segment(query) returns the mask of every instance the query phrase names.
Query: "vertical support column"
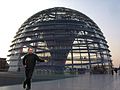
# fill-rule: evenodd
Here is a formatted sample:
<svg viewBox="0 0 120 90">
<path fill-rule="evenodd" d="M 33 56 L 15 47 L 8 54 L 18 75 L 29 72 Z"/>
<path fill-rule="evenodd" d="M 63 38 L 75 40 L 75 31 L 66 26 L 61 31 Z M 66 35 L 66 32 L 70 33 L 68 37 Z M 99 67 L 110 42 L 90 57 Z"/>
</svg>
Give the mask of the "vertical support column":
<svg viewBox="0 0 120 90">
<path fill-rule="evenodd" d="M 80 60 L 81 62 L 80 63 L 81 65 L 80 65 L 82 69 L 82 59 L 81 57 L 82 57 L 80 52 L 81 50 L 80 51 L 80 46 L 79 47 L 79 48 Z M 79 44 L 80 45 L 80 41 L 79 41 L 77 37 L 78 46 Z"/>
<path fill-rule="evenodd" d="M 88 42 L 87 44 L 88 54 L 89 64 L 90 70 L 91 68 L 91 62 L 89 49 Z"/>
<path fill-rule="evenodd" d="M 101 65 L 104 66 L 103 63 L 103 59 L 104 59 L 102 55 L 103 54 L 100 46 L 100 43 L 98 43 L 98 49 L 100 54 L 101 60 Z"/>
<path fill-rule="evenodd" d="M 86 45 L 88 53 L 89 66 L 90 70 L 91 68 L 91 63 L 90 54 L 88 42 L 87 38 L 85 38 Z M 85 32 L 84 30 L 84 35 L 86 35 Z"/>
<path fill-rule="evenodd" d="M 74 67 L 73 56 L 73 49 L 71 47 L 71 53 L 72 65 L 72 71 Z"/>
<path fill-rule="evenodd" d="M 98 61 L 97 57 L 98 58 L 97 50 L 95 53 L 96 59 L 96 63 Z M 95 45 L 97 43 L 95 43 L 93 44 L 94 48 L 96 48 Z M 99 63 L 96 64 L 99 66 Z"/>
<path fill-rule="evenodd" d="M 80 62 L 81 60 L 80 65 L 81 63 L 81 69 L 83 65 L 82 64 L 82 57 L 80 52 Z"/>
</svg>

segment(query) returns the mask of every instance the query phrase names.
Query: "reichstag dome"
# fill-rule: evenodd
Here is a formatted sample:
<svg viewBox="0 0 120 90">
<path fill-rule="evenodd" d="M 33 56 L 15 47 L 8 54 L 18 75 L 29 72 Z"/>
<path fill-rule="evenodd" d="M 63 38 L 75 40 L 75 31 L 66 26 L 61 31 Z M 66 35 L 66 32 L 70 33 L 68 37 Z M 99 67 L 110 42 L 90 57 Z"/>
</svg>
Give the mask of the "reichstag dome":
<svg viewBox="0 0 120 90">
<path fill-rule="evenodd" d="M 78 11 L 72 9 L 61 7 L 56 7 L 44 10 L 43 10 L 35 14 L 29 18 L 24 22 L 16 33 L 12 42 L 11 47 L 10 45 L 9 56 L 8 54 L 9 59 L 8 61 L 10 66 L 9 71 L 16 71 L 23 68 L 22 65 L 22 57 L 28 52 L 26 52 L 28 47 L 32 47 L 37 55 L 46 61 L 46 62 L 37 63 L 37 65 L 39 69 L 53 70 L 63 70 L 66 68 L 82 68 L 91 69 L 96 66 L 103 67 L 109 69 L 112 67 L 112 62 L 109 47 L 101 30 L 94 21 L 84 14 Z"/>
</svg>

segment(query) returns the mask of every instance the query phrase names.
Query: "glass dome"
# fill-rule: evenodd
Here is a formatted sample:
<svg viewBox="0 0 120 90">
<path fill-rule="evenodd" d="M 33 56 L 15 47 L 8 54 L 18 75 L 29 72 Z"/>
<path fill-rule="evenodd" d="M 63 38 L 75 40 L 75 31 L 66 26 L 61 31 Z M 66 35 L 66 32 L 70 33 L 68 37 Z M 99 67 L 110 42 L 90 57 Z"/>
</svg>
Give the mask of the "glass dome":
<svg viewBox="0 0 120 90">
<path fill-rule="evenodd" d="M 7 61 L 11 62 L 9 64 L 10 66 L 9 71 L 15 71 L 19 69 L 17 68 L 22 68 L 22 63 L 21 65 L 22 60 L 21 57 L 25 55 L 28 47 L 32 47 L 34 48 L 34 52 L 40 57 L 47 61 L 47 62 L 42 63 L 38 63 L 37 66 L 41 66 L 38 68 L 44 68 L 48 70 L 50 69 L 57 70 L 62 70 L 66 67 L 75 68 L 84 68 L 91 69 L 92 67 L 99 66 L 103 66 L 106 68 L 111 68 L 112 66 L 112 62 L 109 47 L 106 40 L 97 24 L 93 22 L 90 18 L 78 11 L 72 9 L 61 7 L 54 7 L 56 8 L 52 8 L 41 11 L 35 14 L 29 18 L 24 22 L 16 33 L 16 34 L 13 41 L 12 42 L 11 49 L 9 50 L 10 54 L 7 56 L 11 58 Z"/>
</svg>

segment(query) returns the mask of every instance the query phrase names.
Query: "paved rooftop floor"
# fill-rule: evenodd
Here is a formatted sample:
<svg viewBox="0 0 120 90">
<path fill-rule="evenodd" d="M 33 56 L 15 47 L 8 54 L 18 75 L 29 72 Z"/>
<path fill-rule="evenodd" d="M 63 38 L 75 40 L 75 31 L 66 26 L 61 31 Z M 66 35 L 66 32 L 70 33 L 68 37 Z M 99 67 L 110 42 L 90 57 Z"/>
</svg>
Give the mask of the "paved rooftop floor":
<svg viewBox="0 0 120 90">
<path fill-rule="evenodd" d="M 112 75 L 114 76 L 110 75 L 78 75 L 80 76 L 70 78 L 55 80 L 50 81 L 46 81 L 36 82 L 32 83 L 32 89 L 30 90 L 120 90 L 120 75 Z M 0 87 L 0 90 L 25 90 L 22 87 L 21 83 L 20 85 L 16 85 L 6 86 Z"/>
</svg>

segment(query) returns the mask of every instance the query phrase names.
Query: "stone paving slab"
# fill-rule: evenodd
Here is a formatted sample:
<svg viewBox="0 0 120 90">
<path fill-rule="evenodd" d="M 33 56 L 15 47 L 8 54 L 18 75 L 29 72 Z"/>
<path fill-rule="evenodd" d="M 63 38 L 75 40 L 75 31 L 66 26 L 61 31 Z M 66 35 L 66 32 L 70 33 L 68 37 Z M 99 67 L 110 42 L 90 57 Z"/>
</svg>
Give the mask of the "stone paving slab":
<svg viewBox="0 0 120 90">
<path fill-rule="evenodd" d="M 120 90 L 120 76 L 118 75 L 113 75 L 115 76 L 109 75 L 80 75 L 77 77 L 75 77 L 63 79 L 58 80 L 48 81 L 36 82 L 32 83 L 32 89 L 30 90 Z M 8 86 L 0 87 L 0 90 L 25 90 L 22 87 L 22 85 L 10 85 L 12 86 Z"/>
</svg>

